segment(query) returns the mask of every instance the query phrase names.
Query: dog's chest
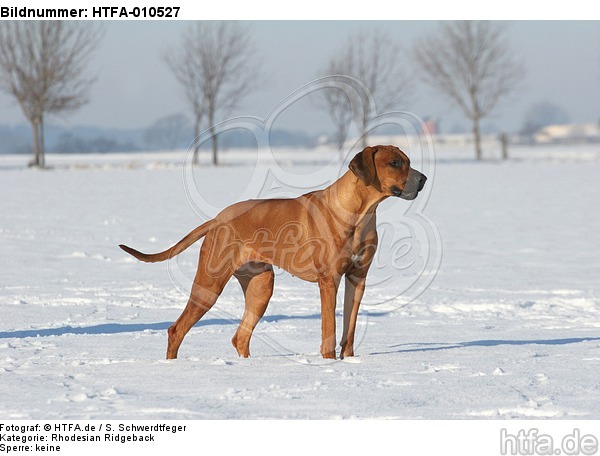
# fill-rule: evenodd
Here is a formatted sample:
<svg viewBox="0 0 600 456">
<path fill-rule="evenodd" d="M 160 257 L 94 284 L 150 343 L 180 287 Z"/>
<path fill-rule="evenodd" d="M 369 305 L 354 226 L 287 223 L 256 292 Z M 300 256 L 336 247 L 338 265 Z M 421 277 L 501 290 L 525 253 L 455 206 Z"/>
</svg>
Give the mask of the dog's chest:
<svg viewBox="0 0 600 456">
<path fill-rule="evenodd" d="M 358 224 L 354 229 L 349 232 L 343 249 L 342 250 L 342 256 L 350 260 L 350 264 L 359 265 L 369 261 L 372 256 L 372 252 L 376 246 L 377 235 L 375 229 L 375 224 L 370 222 L 370 220 L 365 223 Z"/>
<path fill-rule="evenodd" d="M 355 264 L 360 263 L 361 263 L 364 261 L 365 257 L 364 253 L 358 252 L 357 253 L 353 253 L 350 258 L 351 262 Z"/>
</svg>

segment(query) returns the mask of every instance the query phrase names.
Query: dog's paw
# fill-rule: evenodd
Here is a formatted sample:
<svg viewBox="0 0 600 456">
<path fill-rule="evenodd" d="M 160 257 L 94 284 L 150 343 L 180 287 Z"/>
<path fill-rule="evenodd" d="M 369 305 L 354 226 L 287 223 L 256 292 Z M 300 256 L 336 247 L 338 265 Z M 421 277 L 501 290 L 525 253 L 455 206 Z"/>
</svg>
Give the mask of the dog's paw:
<svg viewBox="0 0 600 456">
<path fill-rule="evenodd" d="M 344 349 L 340 355 L 340 359 L 343 359 L 349 357 L 355 357 L 353 349 L 346 349 L 345 351 Z"/>
</svg>

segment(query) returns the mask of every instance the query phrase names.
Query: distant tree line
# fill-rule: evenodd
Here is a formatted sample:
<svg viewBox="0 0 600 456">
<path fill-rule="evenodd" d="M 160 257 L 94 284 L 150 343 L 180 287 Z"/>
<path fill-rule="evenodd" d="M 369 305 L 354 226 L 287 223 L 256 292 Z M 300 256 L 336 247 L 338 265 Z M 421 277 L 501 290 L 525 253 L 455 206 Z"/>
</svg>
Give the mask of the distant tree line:
<svg viewBox="0 0 600 456">
<path fill-rule="evenodd" d="M 194 136 L 188 119 L 181 113 L 161 118 L 145 129 L 118 130 L 78 127 L 68 129 L 51 125 L 46 128 L 46 151 L 54 153 L 100 153 L 121 152 L 166 151 L 178 149 L 187 149 L 193 141 Z M 0 154 L 34 154 L 30 131 L 24 126 L 0 125 Z M 270 142 L 272 146 L 312 147 L 318 143 L 319 136 L 300 131 L 291 131 L 276 129 L 271 131 Z M 255 140 L 253 136 L 244 131 L 232 130 L 220 135 L 219 143 L 223 149 L 256 147 Z M 170 128 L 175 119 L 180 119 L 183 126 Z"/>
<path fill-rule="evenodd" d="M 64 133 L 59 137 L 57 142 L 53 147 L 53 151 L 61 153 L 102 153 L 122 151 L 123 152 L 140 150 L 140 148 L 130 141 L 126 142 L 121 142 L 117 140 L 103 136 L 98 136 L 94 138 L 85 139 L 77 136 L 71 133 Z"/>
</svg>

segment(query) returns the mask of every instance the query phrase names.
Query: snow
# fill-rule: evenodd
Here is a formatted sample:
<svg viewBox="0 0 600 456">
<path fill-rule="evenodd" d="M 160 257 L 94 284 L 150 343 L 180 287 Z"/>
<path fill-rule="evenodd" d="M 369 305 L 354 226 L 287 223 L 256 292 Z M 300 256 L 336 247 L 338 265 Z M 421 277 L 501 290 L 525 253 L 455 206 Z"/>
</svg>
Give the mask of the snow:
<svg viewBox="0 0 600 456">
<path fill-rule="evenodd" d="M 201 166 L 194 171 L 194 188 L 182 170 L 183 153 L 88 156 L 48 156 L 51 171 L 25 169 L 26 157 L 0 156 L 0 244 L 4 258 L 0 264 L 0 415 L 7 419 L 28 419 L 421 418 L 600 418 L 600 254 L 600 164 L 597 146 L 562 148 L 514 149 L 515 160 L 474 162 L 469 149 L 440 150 L 424 214 L 436 229 L 421 229 L 405 214 L 411 203 L 397 200 L 382 204 L 379 221 L 393 248 L 395 229 L 411 253 L 398 259 L 382 248 L 366 292 L 358 324 L 356 357 L 333 361 L 320 358 L 320 310 L 318 288 L 278 270 L 272 301 L 252 340 L 250 359 L 238 358 L 230 342 L 244 308 L 238 283 L 230 282 L 216 305 L 185 338 L 177 361 L 165 361 L 166 330 L 184 308 L 200 245 L 193 246 L 175 261 L 153 264 L 139 263 L 116 247 L 122 242 L 145 251 L 158 251 L 174 243 L 203 220 L 203 207 L 208 212 L 246 197 L 255 179 L 266 179 L 274 168 L 287 171 L 291 181 L 322 187 L 324 176 L 333 179 L 339 172 L 334 153 L 278 149 L 275 163 L 264 153 L 225 152 L 222 167 Z M 281 187 L 281 174 L 271 182 L 270 192 L 294 192 Z M 440 254 L 439 270 L 426 259 Z M 416 293 L 409 288 L 416 282 L 424 284 Z"/>
</svg>

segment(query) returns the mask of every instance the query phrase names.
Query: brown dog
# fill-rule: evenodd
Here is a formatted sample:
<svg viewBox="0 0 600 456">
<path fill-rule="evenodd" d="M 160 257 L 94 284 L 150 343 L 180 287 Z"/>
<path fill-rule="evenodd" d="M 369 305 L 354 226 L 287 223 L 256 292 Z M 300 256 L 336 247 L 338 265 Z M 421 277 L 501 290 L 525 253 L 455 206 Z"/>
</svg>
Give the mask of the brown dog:
<svg viewBox="0 0 600 456">
<path fill-rule="evenodd" d="M 198 267 L 187 306 L 179 318 L 168 330 L 167 360 L 176 358 L 182 340 L 194 324 L 213 306 L 228 280 L 234 275 L 241 284 L 245 297 L 245 310 L 240 324 L 232 340 L 239 356 L 249 357 L 249 345 L 252 332 L 265 311 L 273 292 L 274 275 L 272 265 L 276 265 L 305 280 L 318 283 L 321 298 L 322 334 L 321 354 L 325 358 L 336 358 L 335 308 L 337 291 L 341 278 L 345 276 L 343 332 L 340 357 L 353 356 L 355 327 L 360 303 L 364 292 L 367 273 L 377 247 L 376 210 L 380 202 L 393 195 L 411 201 L 424 186 L 427 177 L 410 167 L 410 159 L 395 146 L 375 146 L 366 148 L 355 156 L 349 164 L 349 171 L 327 188 L 306 194 L 294 199 L 249 200 L 231 205 L 214 218 L 195 229 L 170 249 L 156 254 L 144 254 L 124 245 L 119 246 L 141 261 L 154 262 L 170 259 L 204 236 Z"/>
</svg>

